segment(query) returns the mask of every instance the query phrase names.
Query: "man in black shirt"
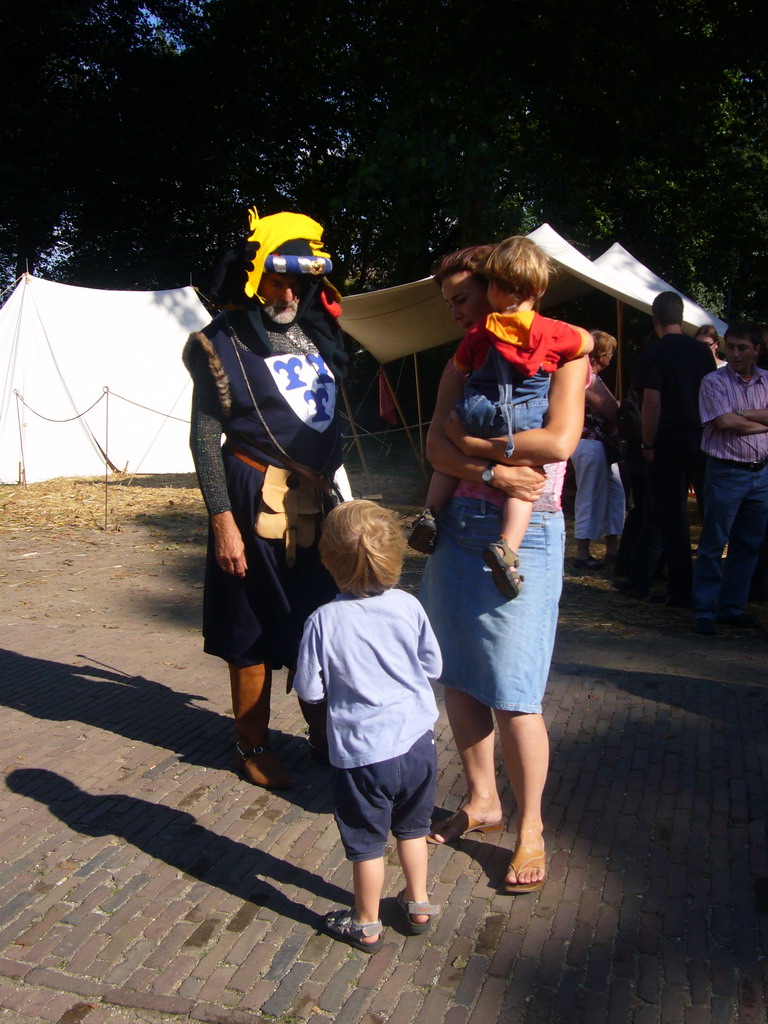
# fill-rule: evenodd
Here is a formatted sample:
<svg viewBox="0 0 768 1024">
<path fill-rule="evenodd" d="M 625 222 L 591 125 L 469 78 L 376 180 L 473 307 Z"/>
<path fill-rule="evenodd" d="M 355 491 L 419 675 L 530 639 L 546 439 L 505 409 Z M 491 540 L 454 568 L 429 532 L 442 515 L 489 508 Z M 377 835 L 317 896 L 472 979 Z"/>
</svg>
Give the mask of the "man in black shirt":
<svg viewBox="0 0 768 1024">
<path fill-rule="evenodd" d="M 716 368 L 710 349 L 682 333 L 683 301 L 677 293 L 669 291 L 658 294 L 652 305 L 653 326 L 657 336 L 640 354 L 634 385 L 643 392 L 642 415 L 642 447 L 646 465 L 650 511 L 661 535 L 668 576 L 666 604 L 675 607 L 691 607 L 692 563 L 687 501 L 688 493 L 700 450 L 702 429 L 698 405 L 699 386 L 703 377 Z"/>
</svg>

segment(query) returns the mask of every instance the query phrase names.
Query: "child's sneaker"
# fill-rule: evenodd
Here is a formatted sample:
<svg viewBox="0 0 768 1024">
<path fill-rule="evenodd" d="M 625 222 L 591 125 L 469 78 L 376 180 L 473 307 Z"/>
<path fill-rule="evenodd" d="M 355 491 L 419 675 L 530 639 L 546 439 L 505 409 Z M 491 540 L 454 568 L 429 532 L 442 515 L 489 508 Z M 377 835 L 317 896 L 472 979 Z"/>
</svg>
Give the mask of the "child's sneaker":
<svg viewBox="0 0 768 1024">
<path fill-rule="evenodd" d="M 434 551 L 437 533 L 437 527 L 434 513 L 431 508 L 426 508 L 414 522 L 408 542 L 408 546 L 421 553 L 429 555 Z"/>
<path fill-rule="evenodd" d="M 493 542 L 484 550 L 483 555 L 484 560 L 491 570 L 494 583 L 501 594 L 510 600 L 517 597 L 521 591 L 524 578 L 518 571 L 520 563 L 517 554 L 510 547 L 502 536 L 498 541 Z"/>
</svg>

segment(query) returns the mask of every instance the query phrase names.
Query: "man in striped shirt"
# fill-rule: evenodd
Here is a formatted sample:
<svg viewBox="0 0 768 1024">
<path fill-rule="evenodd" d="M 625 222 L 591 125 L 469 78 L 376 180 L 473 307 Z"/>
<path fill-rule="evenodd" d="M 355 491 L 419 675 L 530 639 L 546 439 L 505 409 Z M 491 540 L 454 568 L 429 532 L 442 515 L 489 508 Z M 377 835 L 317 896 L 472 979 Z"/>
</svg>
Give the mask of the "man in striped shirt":
<svg viewBox="0 0 768 1024">
<path fill-rule="evenodd" d="M 759 622 L 743 611 L 768 519 L 768 372 L 756 366 L 761 347 L 761 334 L 758 325 L 737 323 L 730 326 L 724 337 L 727 365 L 706 376 L 701 383 L 699 402 L 701 417 L 704 427 L 702 447 L 708 458 L 704 489 L 704 517 L 693 581 L 693 614 L 695 631 L 702 635 L 714 635 L 715 621 L 753 629 Z M 722 555 L 727 542 L 729 549 L 724 573 L 722 566 Z"/>
</svg>

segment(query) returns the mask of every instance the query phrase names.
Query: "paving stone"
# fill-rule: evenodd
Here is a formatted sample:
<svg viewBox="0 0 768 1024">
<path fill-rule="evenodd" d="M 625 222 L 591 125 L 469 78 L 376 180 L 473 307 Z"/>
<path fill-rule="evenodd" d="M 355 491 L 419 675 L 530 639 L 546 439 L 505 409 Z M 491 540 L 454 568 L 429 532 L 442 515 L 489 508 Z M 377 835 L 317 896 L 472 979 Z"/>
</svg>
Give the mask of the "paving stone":
<svg viewBox="0 0 768 1024">
<path fill-rule="evenodd" d="M 539 895 L 512 900 L 493 891 L 507 863 L 514 833 L 432 849 L 429 857 L 433 892 L 445 911 L 426 936 L 406 937 L 390 926 L 383 949 L 370 958 L 315 931 L 327 909 L 347 901 L 352 875 L 327 806 L 328 775 L 307 776 L 297 704 L 276 686 L 273 721 L 281 754 L 302 781 L 292 794 L 263 793 L 236 781 L 230 770 L 231 731 L 225 673 L 202 655 L 193 626 L 159 628 L 124 605 L 121 645 L 94 624 L 62 623 L 74 633 L 50 631 L 46 617 L 22 622 L 6 603 L 13 589 L 0 592 L 0 613 L 20 648 L 0 652 L 7 706 L 0 724 L 7 772 L 27 788 L 0 792 L 0 887 L 0 1005 L 39 1020 L 56 1019 L 108 989 L 123 993 L 128 1005 L 105 1003 L 82 1018 L 92 1024 L 109 1024 L 129 1013 L 242 1024 L 262 1024 L 270 1009 L 312 1024 L 386 1024 L 391 1018 L 459 1024 L 604 1024 L 615 1019 L 640 1024 L 765 1024 L 768 945 L 766 914 L 757 911 L 752 878 L 768 878 L 764 828 L 768 788 L 768 738 L 763 703 L 718 678 L 731 661 L 707 660 L 682 643 L 674 672 L 645 670 L 655 635 L 637 623 L 618 644 L 602 646 L 598 667 L 577 634 L 564 637 L 572 672 L 553 671 L 544 713 L 551 724 L 552 768 L 545 797 L 550 879 Z M 453 812 L 464 798 L 465 783 L 444 714 L 439 725 L 439 804 Z M 65 721 L 35 718 L 39 690 L 56 684 Z M 733 663 L 764 652 L 757 637 L 748 650 L 733 636 L 722 640 Z M 384 908 L 403 884 L 389 843 Z M 512 797 L 501 773 L 505 817 L 513 813 Z M 71 655 L 87 637 L 90 662 Z M 105 601 L 113 601 L 126 581 L 116 580 Z M 608 668 L 620 645 L 625 664 Z"/>
</svg>

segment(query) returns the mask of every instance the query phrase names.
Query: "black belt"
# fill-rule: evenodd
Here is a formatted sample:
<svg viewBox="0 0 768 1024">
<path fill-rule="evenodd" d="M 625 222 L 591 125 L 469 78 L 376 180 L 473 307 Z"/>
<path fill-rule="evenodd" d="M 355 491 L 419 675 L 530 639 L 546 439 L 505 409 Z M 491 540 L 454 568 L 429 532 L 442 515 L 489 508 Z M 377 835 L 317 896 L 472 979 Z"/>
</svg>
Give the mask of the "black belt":
<svg viewBox="0 0 768 1024">
<path fill-rule="evenodd" d="M 753 472 L 756 472 L 764 468 L 768 463 L 768 459 L 763 459 L 762 461 L 746 462 L 721 458 L 709 455 L 709 458 L 714 462 L 723 465 Z"/>
</svg>

